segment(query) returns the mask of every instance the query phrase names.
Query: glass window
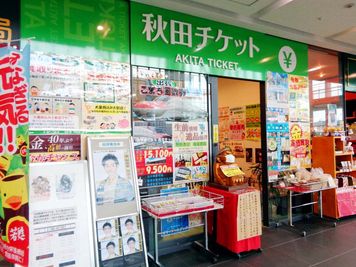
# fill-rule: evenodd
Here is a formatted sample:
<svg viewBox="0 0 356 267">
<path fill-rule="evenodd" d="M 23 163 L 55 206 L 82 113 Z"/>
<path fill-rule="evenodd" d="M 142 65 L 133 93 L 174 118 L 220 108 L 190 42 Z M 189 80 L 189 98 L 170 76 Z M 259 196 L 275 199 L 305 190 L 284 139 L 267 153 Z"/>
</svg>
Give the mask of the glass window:
<svg viewBox="0 0 356 267">
<path fill-rule="evenodd" d="M 316 135 L 320 135 L 328 127 L 336 128 L 338 130 L 344 130 L 344 125 L 343 112 L 344 108 L 343 93 L 343 88 L 339 60 L 339 54 L 336 52 L 313 47 L 309 47 L 308 56 L 308 66 L 310 90 L 312 132 Z"/>
</svg>

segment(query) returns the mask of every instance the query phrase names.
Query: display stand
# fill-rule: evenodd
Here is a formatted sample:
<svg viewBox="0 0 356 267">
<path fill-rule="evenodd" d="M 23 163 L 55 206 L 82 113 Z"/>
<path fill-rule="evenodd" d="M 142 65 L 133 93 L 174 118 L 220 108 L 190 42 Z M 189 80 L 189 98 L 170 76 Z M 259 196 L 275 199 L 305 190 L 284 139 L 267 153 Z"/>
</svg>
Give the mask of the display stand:
<svg viewBox="0 0 356 267">
<path fill-rule="evenodd" d="M 139 192 L 133 151 L 132 138 L 98 137 L 96 138 L 88 138 L 88 155 L 90 166 L 90 174 L 91 196 L 93 213 L 94 243 L 96 259 L 96 266 L 105 267 L 115 266 L 116 267 L 147 267 L 148 263 Z"/>
<path fill-rule="evenodd" d="M 327 190 L 334 189 L 330 187 L 322 188 L 322 187 L 315 189 L 304 189 L 300 187 L 296 186 L 291 186 L 287 187 L 278 187 L 276 188 L 284 189 L 288 191 L 288 224 L 283 225 L 288 227 L 285 228 L 299 234 L 304 237 L 308 234 L 305 229 L 301 230 L 301 231 L 294 226 L 293 221 L 293 210 L 297 208 L 308 206 L 312 206 L 312 214 L 314 214 L 314 207 L 319 207 L 319 216 L 323 224 L 331 222 L 331 226 L 336 227 L 336 222 L 323 217 L 323 191 Z M 304 195 L 310 194 L 312 199 L 310 202 L 306 202 L 302 204 L 297 205 L 293 205 L 293 197 Z M 313 194 L 317 194 L 318 196 L 317 200 L 313 200 Z M 281 222 L 277 223 L 277 227 L 281 225 Z"/>
<path fill-rule="evenodd" d="M 154 239 L 154 255 L 148 253 L 149 258 L 158 266 L 163 266 L 159 260 L 158 235 L 167 234 L 167 232 L 160 232 L 158 228 L 158 223 L 160 220 L 173 218 L 178 216 L 189 215 L 199 213 L 204 214 L 204 223 L 196 225 L 181 230 L 186 230 L 198 227 L 204 226 L 204 244 L 202 244 L 197 241 L 194 242 L 197 248 L 204 252 L 207 256 L 211 258 L 213 263 L 217 262 L 217 255 L 209 250 L 207 216 L 208 212 L 224 208 L 224 200 L 223 196 L 202 190 L 198 193 L 172 194 L 165 196 L 151 196 L 142 200 L 142 209 L 147 212 L 147 214 L 153 218 L 154 222 L 154 227 L 153 231 Z"/>
<path fill-rule="evenodd" d="M 243 222 L 239 222 L 238 218 L 239 216 L 238 212 L 239 198 L 246 193 L 260 192 L 257 189 L 249 188 L 230 192 L 208 186 L 203 190 L 222 195 L 224 198 L 224 208 L 216 211 L 214 215 L 216 220 L 216 243 L 226 249 L 233 253 L 240 258 L 248 253 L 261 252 L 261 240 L 260 236 L 262 233 L 261 226 L 261 212 L 259 212 L 255 209 L 251 211 L 257 215 L 256 220 L 257 225 L 256 232 L 249 237 L 242 239 L 238 236 L 242 226 Z M 209 215 L 209 225 L 213 224 L 214 219 Z M 246 221 L 245 224 L 251 226 L 251 221 Z"/>
</svg>

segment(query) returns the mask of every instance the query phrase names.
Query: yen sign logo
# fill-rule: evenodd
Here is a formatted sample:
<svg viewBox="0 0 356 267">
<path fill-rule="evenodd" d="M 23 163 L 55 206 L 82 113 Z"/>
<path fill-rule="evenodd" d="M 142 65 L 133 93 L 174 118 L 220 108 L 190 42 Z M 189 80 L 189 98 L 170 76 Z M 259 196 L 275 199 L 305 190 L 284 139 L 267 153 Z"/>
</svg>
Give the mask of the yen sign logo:
<svg viewBox="0 0 356 267">
<path fill-rule="evenodd" d="M 294 71 L 296 67 L 297 63 L 297 60 L 296 55 L 293 49 L 288 46 L 284 46 L 280 49 L 278 57 L 279 59 L 279 63 L 281 67 L 284 71 L 288 73 Z"/>
</svg>

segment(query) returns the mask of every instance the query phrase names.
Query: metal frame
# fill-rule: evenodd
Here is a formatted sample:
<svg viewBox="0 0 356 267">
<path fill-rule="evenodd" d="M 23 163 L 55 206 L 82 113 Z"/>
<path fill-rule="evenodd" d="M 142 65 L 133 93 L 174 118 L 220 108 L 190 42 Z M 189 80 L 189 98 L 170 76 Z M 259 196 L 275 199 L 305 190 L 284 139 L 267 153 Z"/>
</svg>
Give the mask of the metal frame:
<svg viewBox="0 0 356 267">
<path fill-rule="evenodd" d="M 97 217 L 96 214 L 96 195 L 94 177 L 94 168 L 92 154 L 93 150 L 92 147 L 92 143 L 97 140 L 105 141 L 115 141 L 128 142 L 129 151 L 130 159 L 130 165 L 134 184 L 137 209 L 135 212 L 123 215 L 113 216 L 105 218 L 100 218 L 100 220 L 122 217 L 122 216 L 139 215 L 140 219 L 141 226 L 142 244 L 143 251 L 145 259 L 145 265 L 148 266 L 147 250 L 146 245 L 144 227 L 143 222 L 141 205 L 137 177 L 136 168 L 134 158 L 134 154 L 133 141 L 132 137 L 120 137 L 107 136 L 103 137 L 88 137 L 87 141 L 88 147 L 89 176 L 90 186 L 91 203 L 92 215 L 92 228 L 94 239 L 94 251 L 96 266 L 100 266 L 98 251 L 99 251 L 98 244 L 98 238 L 96 228 Z"/>
<path fill-rule="evenodd" d="M 143 208 L 154 220 L 154 227 L 153 231 L 154 237 L 154 256 L 149 252 L 147 253 L 149 258 L 158 266 L 165 266 L 160 263 L 159 259 L 159 255 L 158 236 L 162 234 L 162 232 L 159 232 L 158 225 L 158 221 L 164 219 L 193 214 L 204 213 L 204 223 L 188 228 L 189 229 L 195 228 L 200 226 L 204 226 L 204 244 L 199 243 L 201 242 L 195 241 L 194 243 L 198 249 L 202 250 L 206 254 L 211 258 L 214 263 L 216 263 L 218 255 L 214 253 L 209 249 L 208 244 L 209 246 L 208 235 L 207 216 L 207 212 L 223 208 L 221 204 L 214 203 L 214 207 L 203 210 L 177 214 L 166 216 L 158 216 Z"/>
<path fill-rule="evenodd" d="M 322 188 L 313 190 L 303 191 L 299 191 L 295 190 L 292 188 L 284 188 L 289 191 L 288 192 L 288 229 L 294 231 L 296 231 L 305 237 L 307 233 L 304 229 L 300 232 L 296 229 L 293 223 L 293 209 L 299 208 L 300 207 L 311 206 L 312 208 L 312 213 L 314 213 L 314 204 L 318 204 L 319 211 L 319 215 L 320 219 L 325 220 L 326 220 L 323 216 L 322 192 L 326 190 L 333 189 L 333 187 L 330 187 L 326 188 Z M 293 197 L 308 194 L 312 194 L 314 193 L 318 193 L 318 197 L 319 196 L 317 201 L 312 200 L 312 201 L 302 204 L 293 206 Z M 331 226 L 336 227 L 336 223 L 334 220 Z"/>
</svg>

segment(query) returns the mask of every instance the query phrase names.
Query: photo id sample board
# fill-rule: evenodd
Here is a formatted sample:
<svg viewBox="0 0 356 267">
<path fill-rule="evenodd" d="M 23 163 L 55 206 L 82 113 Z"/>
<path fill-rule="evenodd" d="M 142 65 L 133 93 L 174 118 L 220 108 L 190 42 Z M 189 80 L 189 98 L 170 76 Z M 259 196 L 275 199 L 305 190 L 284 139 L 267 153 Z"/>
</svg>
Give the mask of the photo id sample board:
<svg viewBox="0 0 356 267">
<path fill-rule="evenodd" d="M 77 162 L 54 163 L 36 163 L 30 164 L 29 190 L 30 200 L 30 257 L 29 266 L 37 267 L 52 266 L 95 266 L 95 258 L 93 252 L 93 247 L 90 201 L 89 195 L 88 170 L 86 161 L 75 161 Z"/>
<path fill-rule="evenodd" d="M 123 266 L 127 267 L 132 266 L 148 266 L 146 252 L 139 195 L 132 142 L 132 138 L 98 137 L 88 138 L 88 157 L 90 165 L 90 180 L 91 190 L 92 212 L 94 219 L 94 242 L 97 266 L 107 267 L 112 266 Z"/>
</svg>

